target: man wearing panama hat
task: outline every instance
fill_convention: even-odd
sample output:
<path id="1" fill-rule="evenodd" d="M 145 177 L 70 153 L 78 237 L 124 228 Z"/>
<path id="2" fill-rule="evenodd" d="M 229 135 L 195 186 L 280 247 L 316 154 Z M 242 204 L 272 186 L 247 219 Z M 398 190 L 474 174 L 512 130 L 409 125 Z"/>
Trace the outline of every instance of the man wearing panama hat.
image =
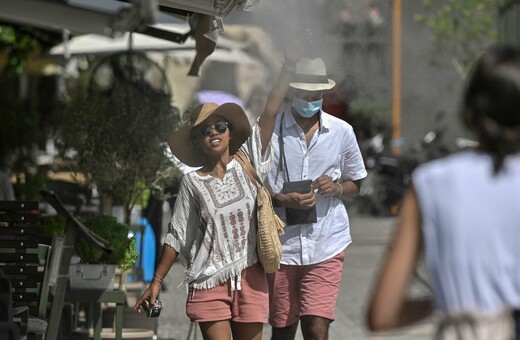
<path id="1" fill-rule="evenodd" d="M 348 214 L 342 200 L 358 193 L 361 181 L 367 174 L 352 127 L 346 122 L 322 111 L 323 93 L 335 87 L 335 82 L 328 78 L 324 61 L 319 58 L 313 59 L 301 58 L 296 65 L 296 70 L 290 83 L 292 98 L 289 105 L 278 115 L 272 139 L 273 163 L 266 180 L 266 185 L 272 193 L 277 212 L 287 223 L 284 234 L 281 238 L 283 249 L 281 267 L 276 273 L 268 274 L 270 293 L 270 323 L 273 328 L 273 339 L 293 339 L 300 320 L 302 333 L 306 339 L 327 339 L 330 322 L 334 321 L 334 311 L 338 295 L 346 247 L 351 243 Z"/>

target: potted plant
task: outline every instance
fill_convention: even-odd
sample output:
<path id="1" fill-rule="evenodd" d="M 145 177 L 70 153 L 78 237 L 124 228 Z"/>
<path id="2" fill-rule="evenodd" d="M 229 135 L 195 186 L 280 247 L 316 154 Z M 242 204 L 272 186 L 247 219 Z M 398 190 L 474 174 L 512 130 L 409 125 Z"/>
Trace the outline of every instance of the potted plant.
<path id="1" fill-rule="evenodd" d="M 79 259 L 79 263 L 71 263 L 69 274 L 70 276 L 70 284 L 72 288 L 108 289 L 112 289 L 114 280 L 115 272 L 117 267 L 123 272 L 131 268 L 136 261 L 138 256 L 135 238 L 128 236 L 129 227 L 125 224 L 119 223 L 115 217 L 106 215 L 100 215 L 87 218 L 82 218 L 81 222 L 96 235 L 109 242 L 109 246 L 113 249 L 112 253 L 108 255 L 104 253 L 86 240 L 78 234 L 75 244 L 76 253 Z"/>
<path id="2" fill-rule="evenodd" d="M 78 260 L 71 264 L 69 273 L 70 277 L 71 287 L 76 288 L 109 289 L 113 286 L 116 267 L 118 267 L 122 273 L 131 268 L 137 260 L 138 254 L 136 248 L 136 242 L 134 237 L 128 237 L 128 226 L 122 223 L 118 223 L 115 217 L 104 215 L 100 215 L 86 218 L 79 218 L 82 223 L 95 234 L 107 241 L 113 250 L 111 254 L 107 255 L 90 243 L 79 234 L 76 236 L 75 245 L 75 250 Z M 44 241 L 53 237 L 61 238 L 65 234 L 66 226 L 66 221 L 62 216 L 58 215 L 47 216 L 41 217 L 39 223 L 39 235 Z"/>

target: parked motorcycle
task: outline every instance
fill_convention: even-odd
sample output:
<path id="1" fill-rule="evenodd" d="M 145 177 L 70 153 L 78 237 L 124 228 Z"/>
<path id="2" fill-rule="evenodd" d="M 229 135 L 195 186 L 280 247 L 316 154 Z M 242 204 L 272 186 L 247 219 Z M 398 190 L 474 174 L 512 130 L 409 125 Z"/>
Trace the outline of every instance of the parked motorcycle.
<path id="1" fill-rule="evenodd" d="M 411 171 L 415 168 L 416 164 L 414 160 L 394 155 L 380 156 L 368 158 L 365 161 L 368 174 L 362 183 L 359 194 L 356 198 L 355 203 L 360 213 L 367 213 L 374 216 L 391 216 L 397 214 L 400 206 L 401 200 L 409 183 Z"/>
<path id="2" fill-rule="evenodd" d="M 392 216 L 398 213 L 404 194 L 409 185 L 413 170 L 421 163 L 448 155 L 450 151 L 444 140 L 446 130 L 441 123 L 443 117 L 439 115 L 433 130 L 427 132 L 420 142 L 414 145 L 411 149 L 399 154 L 393 153 L 390 144 L 390 137 L 382 132 L 378 133 L 363 144 L 362 150 L 368 175 L 363 181 L 358 195 L 351 203 L 359 213 L 375 216 Z"/>
<path id="3" fill-rule="evenodd" d="M 391 216 L 396 214 L 398 210 L 400 201 L 407 186 L 411 172 L 411 168 L 415 166 L 413 162 L 407 158 L 398 156 L 393 153 L 389 144 L 390 136 L 383 131 L 380 131 L 362 144 L 361 148 L 368 175 L 363 181 L 360 189 L 360 193 L 349 203 L 359 214 L 366 214 L 374 216 Z"/>

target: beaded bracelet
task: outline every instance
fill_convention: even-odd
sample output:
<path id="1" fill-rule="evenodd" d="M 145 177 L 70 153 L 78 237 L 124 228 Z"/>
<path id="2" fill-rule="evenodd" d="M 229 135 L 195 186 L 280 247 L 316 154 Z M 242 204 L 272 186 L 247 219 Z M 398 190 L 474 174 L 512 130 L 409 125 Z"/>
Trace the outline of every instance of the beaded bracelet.
<path id="1" fill-rule="evenodd" d="M 159 281 L 160 284 L 164 278 L 160 276 L 156 273 L 154 273 L 154 277 L 158 279 L 157 280 Z"/>

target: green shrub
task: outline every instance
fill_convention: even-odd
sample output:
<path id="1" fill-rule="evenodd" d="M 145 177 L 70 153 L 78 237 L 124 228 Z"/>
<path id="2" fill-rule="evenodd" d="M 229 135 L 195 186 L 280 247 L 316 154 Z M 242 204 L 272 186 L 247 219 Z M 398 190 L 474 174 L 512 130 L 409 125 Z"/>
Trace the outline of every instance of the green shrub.
<path id="1" fill-rule="evenodd" d="M 58 236 L 62 236 L 65 234 L 66 226 L 66 221 L 62 216 L 58 215 L 51 215 L 47 216 L 43 216 L 39 218 L 38 229 L 40 236 L 51 237 L 55 235 Z"/>
<path id="2" fill-rule="evenodd" d="M 117 264 L 123 272 L 131 268 L 137 259 L 138 255 L 136 248 L 135 237 L 128 238 L 128 226 L 117 222 L 116 218 L 108 215 L 100 215 L 81 220 L 83 224 L 94 233 L 108 242 L 109 246 L 113 248 L 113 252 L 109 255 L 104 254 L 101 250 L 93 246 L 79 234 L 75 244 L 76 253 L 81 258 L 81 263 L 96 264 Z"/>

